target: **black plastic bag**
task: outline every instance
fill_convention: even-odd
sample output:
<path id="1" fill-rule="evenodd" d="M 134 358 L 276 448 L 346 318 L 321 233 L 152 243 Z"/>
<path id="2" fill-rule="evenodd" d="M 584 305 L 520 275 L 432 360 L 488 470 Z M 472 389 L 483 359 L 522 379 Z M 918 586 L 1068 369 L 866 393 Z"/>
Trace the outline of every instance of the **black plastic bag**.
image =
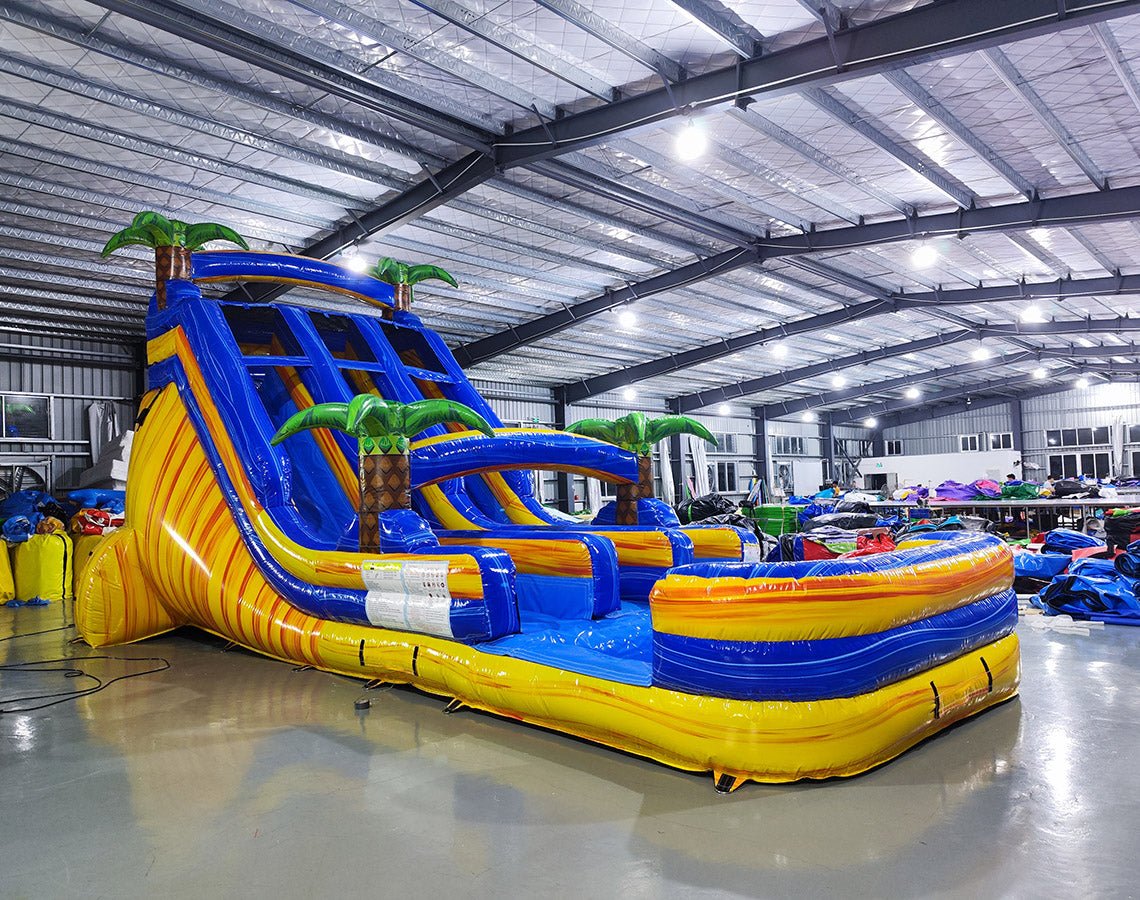
<path id="1" fill-rule="evenodd" d="M 870 514 L 872 511 L 870 506 L 866 501 L 860 500 L 848 500 L 845 499 L 837 501 L 832 508 L 832 513 L 849 513 Z"/>
<path id="2" fill-rule="evenodd" d="M 812 518 L 804 523 L 802 531 L 809 532 L 824 527 L 829 526 L 852 531 L 864 528 L 874 527 L 878 521 L 878 516 L 868 513 L 829 513 Z"/>
<path id="3" fill-rule="evenodd" d="M 715 492 L 682 502 L 674 508 L 682 525 L 703 521 L 711 517 L 737 511 L 737 505 L 721 495 Z"/>
<path id="4" fill-rule="evenodd" d="M 1127 547 L 1132 541 L 1132 535 L 1140 532 L 1140 512 L 1132 512 L 1117 516 L 1106 516 L 1104 520 L 1106 539 L 1109 549 Z"/>
<path id="5" fill-rule="evenodd" d="M 1074 479 L 1064 479 L 1054 482 L 1052 489 L 1054 498 L 1061 498 L 1086 493 L 1089 489 L 1081 482 Z"/>

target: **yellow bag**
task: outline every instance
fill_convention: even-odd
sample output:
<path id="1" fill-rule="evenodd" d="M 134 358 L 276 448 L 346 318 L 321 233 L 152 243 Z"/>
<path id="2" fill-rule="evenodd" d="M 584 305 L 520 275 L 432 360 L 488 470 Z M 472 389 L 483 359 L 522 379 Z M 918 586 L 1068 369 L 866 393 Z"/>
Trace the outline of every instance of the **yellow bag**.
<path id="1" fill-rule="evenodd" d="M 7 543 L 0 539 L 0 605 L 14 598 L 14 583 L 11 563 Z"/>
<path id="2" fill-rule="evenodd" d="M 43 535 L 33 535 L 26 541 L 16 545 L 13 562 L 16 600 L 26 602 L 33 600 L 59 601 L 73 598 L 72 576 L 73 546 L 70 537 L 63 532 Z"/>

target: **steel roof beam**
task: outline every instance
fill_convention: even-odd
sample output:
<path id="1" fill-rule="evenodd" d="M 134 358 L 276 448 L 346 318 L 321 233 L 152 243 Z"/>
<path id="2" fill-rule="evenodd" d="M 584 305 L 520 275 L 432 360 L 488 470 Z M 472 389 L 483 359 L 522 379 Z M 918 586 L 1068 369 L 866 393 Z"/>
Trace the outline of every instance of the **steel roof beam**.
<path id="1" fill-rule="evenodd" d="M 619 290 L 609 291 L 459 348 L 456 354 L 465 365 L 472 365 L 561 331 L 595 315 L 639 297 L 674 289 L 769 259 L 913 239 L 916 234 L 968 234 L 1028 227 L 1040 223 L 1063 224 L 1140 216 L 1140 187 L 1121 189 L 906 219 L 756 241 L 754 250 L 728 250 L 692 264 L 650 278 Z M 795 331 L 797 322 L 724 340 L 712 345 L 672 355 L 596 377 L 570 389 L 579 399 L 642 379 L 709 361 Z M 878 301 L 825 314 L 831 321 L 818 316 L 812 320 L 834 325 L 856 314 L 869 314 L 874 310 L 893 311 L 891 303 Z M 1008 287 L 985 290 L 1009 291 Z"/>
<path id="2" fill-rule="evenodd" d="M 749 99 L 727 110 L 727 115 L 792 151 L 840 179 L 906 216 L 915 215 L 915 207 L 900 198 L 880 188 L 859 174 L 800 138 L 753 111 L 753 102 Z"/>
<path id="3" fill-rule="evenodd" d="M 1109 186 L 1107 177 L 1086 152 L 1068 129 L 1052 111 L 1042 98 L 1021 74 L 1002 49 L 995 47 L 983 51 L 983 55 L 1004 85 L 1027 106 L 1037 120 L 1059 144 L 1096 187 L 1106 191 Z"/>
<path id="4" fill-rule="evenodd" d="M 683 81 L 687 74 L 681 65 L 618 27 L 576 0 L 535 0 L 538 4 L 553 12 L 565 21 L 586 32 L 607 45 L 671 82 Z"/>
<path id="5" fill-rule="evenodd" d="M 120 328 L 111 326 L 89 325 L 79 322 L 60 322 L 52 324 L 51 333 L 53 337 L 92 339 L 111 339 L 120 343 L 141 343 L 145 338 L 145 326 L 141 324 L 136 328 Z M 7 315 L 0 312 L 0 331 L 24 333 L 42 337 L 44 333 L 44 323 L 40 320 Z"/>
<path id="6" fill-rule="evenodd" d="M 877 348 L 822 362 L 676 397 L 671 400 L 682 413 L 692 412 L 719 403 L 728 402 L 849 368 L 941 348 L 966 341 L 990 338 L 1000 339 L 1013 336 L 1084 334 L 1099 325 L 1107 332 L 1118 333 L 1124 331 L 1140 333 L 1140 319 L 1080 320 L 1055 320 L 1044 323 L 999 323 L 944 333 L 906 343 Z M 1140 352 L 1136 344 L 1123 347 L 1094 346 L 1065 348 L 1065 355 L 1096 357 L 1124 356 Z M 1140 294 L 1140 277 L 1133 289 Z"/>
<path id="7" fill-rule="evenodd" d="M 1014 399 L 1023 400 L 1077 389 L 1072 383 L 1056 384 L 1044 384 L 1030 374 L 1020 376 L 1006 377 L 998 381 L 984 381 L 969 386 L 957 387 L 924 401 L 893 401 L 859 409 L 858 414 L 842 424 L 856 424 L 862 417 L 871 416 L 879 419 L 878 429 L 890 428 L 943 416 L 1002 404 Z M 1082 370 L 1114 377 L 1140 375 L 1140 366 L 1130 364 L 1108 367 L 1081 366 Z M 948 403 L 961 397 L 968 398 L 964 403 Z M 835 415 L 852 413 L 846 410 Z M 1018 390 L 1026 386 L 1031 390 Z M 994 395 L 995 389 L 1002 393 Z M 945 412 L 939 412 L 940 406 Z"/>
<path id="8" fill-rule="evenodd" d="M 951 136 L 970 149 L 995 172 L 1027 199 L 1032 199 L 1036 194 L 1036 188 L 949 110 L 910 74 L 902 69 L 884 73 L 884 77 L 920 110 L 942 126 Z"/>
<path id="9" fill-rule="evenodd" d="M 711 0 L 671 0 L 671 4 L 684 11 L 701 25 L 725 42 L 737 54 L 746 59 L 756 56 L 761 51 L 761 36 L 745 23 L 728 8 Z"/>
<path id="10" fill-rule="evenodd" d="M 368 234 L 392 229 L 490 179 L 498 170 L 524 166 L 601 142 L 618 133 L 671 118 L 685 110 L 709 107 L 752 95 L 780 96 L 812 85 L 837 83 L 910 63 L 944 57 L 959 52 L 1104 20 L 1130 12 L 1136 0 L 1071 0 L 1063 17 L 1051 0 L 962 0 L 923 6 L 834 35 L 843 63 L 838 66 L 826 37 L 690 78 L 680 83 L 567 116 L 494 140 L 493 160 L 479 150 L 368 213 L 306 249 L 308 255 L 327 258 Z M 134 0 L 100 0 L 104 3 L 131 4 Z M 938 35 L 938 47 L 931 48 L 930 35 Z"/>
<path id="11" fill-rule="evenodd" d="M 1103 23 L 1097 23 L 1092 26 L 1092 33 L 1101 47 L 1111 67 L 1119 79 L 1124 89 L 1138 112 L 1140 112 L 1140 81 L 1132 70 L 1123 51 L 1109 26 Z"/>
<path id="12" fill-rule="evenodd" d="M 771 419 L 793 415 L 813 410 L 820 407 L 857 400 L 876 394 L 898 390 L 918 384 L 982 372 L 998 367 L 1012 365 L 1045 357 L 1063 359 L 1062 352 L 1042 349 L 1035 354 L 1028 351 L 1020 351 L 1002 356 L 968 362 L 935 370 L 903 375 L 884 380 L 832 391 L 821 394 L 768 404 L 762 407 L 765 417 Z M 872 408 L 868 415 L 873 415 L 877 412 Z"/>
<path id="13" fill-rule="evenodd" d="M 410 0 L 417 6 L 449 22 L 516 57 L 592 95 L 608 102 L 618 98 L 620 92 L 602 78 L 588 71 L 580 65 L 554 53 L 536 43 L 535 39 L 524 37 L 509 27 L 495 22 L 488 17 L 451 0 Z"/>
<path id="14" fill-rule="evenodd" d="M 976 197 L 968 187 L 918 153 L 911 150 L 873 126 L 865 117 L 854 111 L 834 96 L 819 88 L 808 88 L 801 93 L 812 104 L 858 134 L 893 158 L 904 167 L 964 208 L 971 208 L 976 205 Z"/>
<path id="15" fill-rule="evenodd" d="M 365 62 L 338 53 L 334 58 L 322 52 L 321 45 L 234 7 L 215 5 L 192 11 L 171 0 L 92 0 L 96 5 L 149 26 L 299 83 L 328 93 L 362 107 L 481 152 L 489 151 L 488 136 L 494 124 L 474 115 L 469 108 L 456 110 L 453 116 L 439 112 L 454 105 L 445 97 L 437 94 L 430 104 L 407 99 L 420 89 L 411 83 L 398 92 L 380 85 Z M 481 127 L 473 127 L 461 117 L 481 120 Z M 270 33 L 275 38 L 272 44 L 263 38 Z"/>

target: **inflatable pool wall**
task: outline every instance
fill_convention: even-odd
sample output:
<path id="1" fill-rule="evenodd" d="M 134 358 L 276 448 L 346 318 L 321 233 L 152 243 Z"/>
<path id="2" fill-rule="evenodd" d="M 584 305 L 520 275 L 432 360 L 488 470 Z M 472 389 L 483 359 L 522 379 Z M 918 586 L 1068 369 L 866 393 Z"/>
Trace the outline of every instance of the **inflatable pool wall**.
<path id="1" fill-rule="evenodd" d="M 127 526 L 103 538 L 77 577 L 77 624 L 92 646 L 128 643 L 189 624 L 271 657 L 356 677 L 409 684 L 454 701 L 641 755 L 685 770 L 712 771 L 722 791 L 750 780 L 777 782 L 855 774 L 882 763 L 945 727 L 1015 695 L 1019 674 L 1012 558 L 1006 545 L 988 535 L 926 535 L 882 556 L 817 563 L 759 564 L 756 538 L 736 528 L 683 528 L 655 509 L 652 524 L 588 528 L 540 506 L 527 469 L 559 469 L 622 482 L 638 478 L 635 455 L 589 438 L 538 429 L 496 429 L 496 437 L 438 427 L 420 435 L 410 451 L 415 507 L 387 519 L 379 554 L 356 549 L 354 444 L 338 433 L 315 429 L 273 446 L 269 438 L 297 410 L 369 391 L 404 402 L 431 396 L 459 400 L 501 426 L 440 339 L 408 311 L 326 313 L 318 305 L 234 304 L 202 298 L 197 282 L 261 280 L 347 294 L 384 307 L 392 302 L 389 286 L 330 264 L 297 257 L 236 251 L 193 254 L 192 281 L 168 281 L 166 308 L 148 314 L 149 390 L 141 405 L 128 479 Z"/>

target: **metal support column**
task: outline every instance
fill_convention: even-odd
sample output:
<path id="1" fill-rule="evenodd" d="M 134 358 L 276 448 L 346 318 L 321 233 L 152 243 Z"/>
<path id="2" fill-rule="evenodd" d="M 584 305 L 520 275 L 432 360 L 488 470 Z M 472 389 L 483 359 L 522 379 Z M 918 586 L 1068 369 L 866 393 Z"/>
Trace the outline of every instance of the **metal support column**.
<path id="1" fill-rule="evenodd" d="M 556 472 L 556 501 L 559 510 L 571 514 L 575 512 L 574 505 L 573 474 L 568 472 Z M 558 387 L 553 390 L 555 428 L 562 430 L 569 424 L 568 408 L 565 389 Z"/>
<path id="2" fill-rule="evenodd" d="M 835 442 L 832 418 L 830 411 L 820 425 L 821 445 L 821 452 L 827 462 L 827 473 L 826 482 L 838 481 L 835 463 Z"/>
<path id="3" fill-rule="evenodd" d="M 763 480 L 767 497 L 771 496 L 772 487 L 768 463 L 768 433 L 767 420 L 764 415 L 762 407 L 752 407 L 751 412 L 754 430 L 754 458 L 757 477 Z"/>

